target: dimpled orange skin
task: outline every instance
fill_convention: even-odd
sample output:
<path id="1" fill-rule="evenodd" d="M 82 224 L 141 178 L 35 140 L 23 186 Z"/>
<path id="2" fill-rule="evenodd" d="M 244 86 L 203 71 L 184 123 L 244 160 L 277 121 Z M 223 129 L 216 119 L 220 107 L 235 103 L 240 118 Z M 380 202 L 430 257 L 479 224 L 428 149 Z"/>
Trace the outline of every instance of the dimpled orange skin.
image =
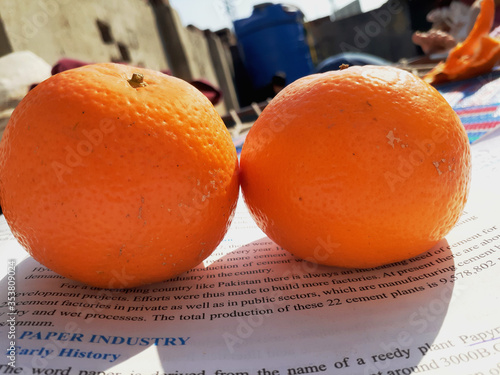
<path id="1" fill-rule="evenodd" d="M 206 97 L 185 81 L 153 71 L 115 64 L 96 64 L 60 73 L 43 82 L 30 92 L 15 110 L 0 143 L 0 184 L 1 204 L 7 221 L 15 237 L 37 261 L 61 275 L 93 286 L 105 288 L 128 288 L 169 279 L 197 265 L 210 255 L 223 238 L 231 221 L 238 195 L 238 162 L 235 148 L 222 120 Z M 134 73 L 143 73 L 145 86 L 132 86 L 128 81 Z"/>
<path id="2" fill-rule="evenodd" d="M 461 215 L 468 194 L 470 177 L 470 149 L 466 133 L 458 117 L 442 96 L 432 87 L 410 73 L 390 67 L 365 66 L 308 76 L 289 85 L 268 105 L 249 132 L 242 150 L 240 165 L 240 181 L 245 201 L 258 226 L 275 242 L 298 257 L 321 264 L 344 267 L 369 268 L 413 257 L 430 249 L 450 231 Z"/>

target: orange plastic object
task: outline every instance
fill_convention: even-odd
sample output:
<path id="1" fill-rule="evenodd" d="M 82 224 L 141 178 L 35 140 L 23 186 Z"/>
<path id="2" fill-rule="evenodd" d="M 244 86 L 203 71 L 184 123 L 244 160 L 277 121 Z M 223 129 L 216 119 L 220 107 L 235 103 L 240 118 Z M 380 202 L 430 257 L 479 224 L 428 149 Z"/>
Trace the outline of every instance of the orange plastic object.
<path id="1" fill-rule="evenodd" d="M 426 75 L 422 78 L 427 82 L 431 84 L 437 84 L 452 81 L 466 79 L 491 71 L 500 60 L 500 40 L 489 35 L 493 24 L 495 9 L 494 0 L 483 0 L 481 4 L 481 9 L 473 28 L 464 42 L 460 43 L 454 48 L 450 52 L 446 61 L 440 63 Z"/>

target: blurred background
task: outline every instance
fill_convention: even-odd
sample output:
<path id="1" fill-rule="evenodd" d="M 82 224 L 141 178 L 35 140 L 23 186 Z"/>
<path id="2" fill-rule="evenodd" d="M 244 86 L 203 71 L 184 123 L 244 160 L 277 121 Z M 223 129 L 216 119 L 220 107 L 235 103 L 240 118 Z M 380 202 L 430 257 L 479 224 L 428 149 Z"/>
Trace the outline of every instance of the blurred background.
<path id="1" fill-rule="evenodd" d="M 435 0 L 288 0 L 284 2 L 266 2 L 249 0 L 0 0 L 0 66 L 1 126 L 4 126 L 16 104 L 32 86 L 59 71 L 87 63 L 112 61 L 159 70 L 189 81 L 208 96 L 229 127 L 245 120 L 245 116 L 255 116 L 278 91 L 296 79 L 315 72 L 337 69 L 343 57 L 349 57 L 351 63 L 360 57 L 363 62 L 422 67 L 423 50 L 411 40 L 416 30 L 427 30 L 432 25 L 425 17 L 436 4 Z"/>

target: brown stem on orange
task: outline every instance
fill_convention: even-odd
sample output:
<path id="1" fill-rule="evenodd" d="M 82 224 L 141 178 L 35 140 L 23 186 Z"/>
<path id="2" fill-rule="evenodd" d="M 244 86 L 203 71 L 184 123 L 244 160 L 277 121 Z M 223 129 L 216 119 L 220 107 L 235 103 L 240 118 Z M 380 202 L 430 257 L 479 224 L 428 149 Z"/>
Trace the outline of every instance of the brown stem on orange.
<path id="1" fill-rule="evenodd" d="M 133 73 L 132 78 L 128 80 L 128 82 L 133 88 L 144 87 L 148 85 L 144 82 L 144 75 L 140 73 Z"/>

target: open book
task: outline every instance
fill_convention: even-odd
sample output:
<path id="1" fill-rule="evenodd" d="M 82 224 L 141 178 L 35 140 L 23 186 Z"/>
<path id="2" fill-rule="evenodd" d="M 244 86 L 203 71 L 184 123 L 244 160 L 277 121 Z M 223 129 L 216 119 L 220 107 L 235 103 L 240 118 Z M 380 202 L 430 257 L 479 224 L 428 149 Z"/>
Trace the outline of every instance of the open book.
<path id="1" fill-rule="evenodd" d="M 3 352 L 0 358 L 0 374 L 94 375 L 101 374 L 143 375 L 184 374 L 251 374 L 256 375 L 335 374 L 400 375 L 414 373 L 437 374 L 500 374 L 500 195 L 500 136 L 482 140 L 473 146 L 473 184 L 470 198 L 462 218 L 450 234 L 433 248 L 414 258 L 386 266 L 363 270 L 326 267 L 298 260 L 268 239 L 254 224 L 241 199 L 230 231 L 211 257 L 194 269 L 166 282 L 129 290 L 104 290 L 92 288 L 61 277 L 34 261 L 13 238 L 3 217 L 0 222 L 0 341 Z"/>

